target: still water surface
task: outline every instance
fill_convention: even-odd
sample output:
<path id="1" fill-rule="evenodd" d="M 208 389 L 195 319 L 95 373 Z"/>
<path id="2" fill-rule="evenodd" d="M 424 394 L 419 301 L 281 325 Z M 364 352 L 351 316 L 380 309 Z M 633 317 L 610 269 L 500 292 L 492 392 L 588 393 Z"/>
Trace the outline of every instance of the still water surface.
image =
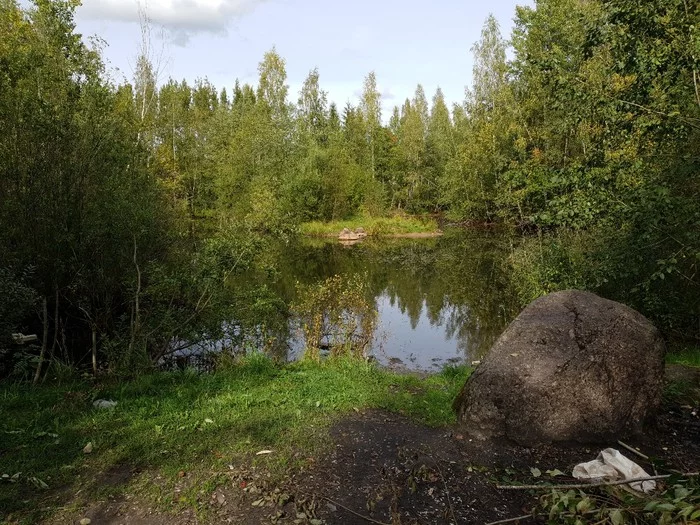
<path id="1" fill-rule="evenodd" d="M 366 279 L 378 310 L 378 326 L 372 346 L 372 354 L 383 364 L 395 367 L 429 371 L 438 369 L 449 363 L 469 362 L 480 358 L 514 316 L 515 305 L 504 274 L 504 260 L 511 251 L 511 239 L 502 235 L 453 230 L 436 239 L 394 239 L 366 240 L 353 246 L 344 246 L 334 240 L 325 241 L 302 239 L 277 247 L 271 256 L 275 261 L 276 271 L 263 279 L 288 305 L 295 300 L 296 283 L 313 284 L 337 274 L 349 277 L 359 274 Z M 291 319 L 283 348 L 289 359 L 299 358 L 305 345 Z"/>
<path id="2" fill-rule="evenodd" d="M 289 307 L 296 299 L 298 285 L 313 285 L 335 275 L 351 278 L 358 275 L 367 283 L 368 293 L 378 310 L 378 326 L 374 335 L 371 353 L 381 364 L 398 369 L 436 371 L 448 364 L 469 363 L 482 357 L 517 312 L 514 295 L 509 288 L 504 261 L 511 254 L 511 239 L 501 234 L 456 230 L 446 230 L 444 237 L 428 239 L 389 239 L 369 240 L 350 246 L 344 246 L 334 239 L 323 240 L 300 238 L 270 246 L 257 255 L 256 269 L 231 279 L 227 288 L 241 315 L 238 321 L 223 321 L 222 326 L 233 335 L 223 339 L 201 341 L 176 355 L 186 356 L 193 367 L 198 362 L 208 362 L 205 354 L 221 352 L 223 348 L 242 350 L 246 345 L 241 343 L 240 333 L 253 334 L 248 340 L 247 348 L 264 348 L 278 358 L 292 360 L 303 356 L 304 341 Z M 241 333 L 240 326 L 248 326 Z"/>

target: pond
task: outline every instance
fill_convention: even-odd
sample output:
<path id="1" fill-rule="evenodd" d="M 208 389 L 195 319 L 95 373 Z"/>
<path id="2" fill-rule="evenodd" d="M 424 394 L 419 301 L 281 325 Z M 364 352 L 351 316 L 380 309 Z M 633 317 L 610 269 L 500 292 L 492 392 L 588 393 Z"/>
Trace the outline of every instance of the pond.
<path id="1" fill-rule="evenodd" d="M 252 273 L 230 285 L 237 289 L 255 282 L 287 306 L 296 300 L 297 284 L 312 285 L 335 275 L 351 278 L 357 276 L 365 280 L 378 310 L 378 324 L 372 344 L 371 353 L 381 364 L 404 369 L 434 371 L 450 363 L 465 363 L 480 359 L 517 312 L 513 293 L 509 290 L 504 261 L 512 248 L 512 240 L 505 235 L 456 229 L 446 231 L 444 236 L 428 239 L 367 239 L 351 246 L 343 245 L 334 239 L 324 240 L 301 238 L 274 246 L 263 256 L 269 260 L 265 270 Z M 277 353 L 288 359 L 296 359 L 303 353 L 304 341 L 284 308 L 278 308 L 277 322 L 268 316 L 266 333 L 275 333 Z"/>

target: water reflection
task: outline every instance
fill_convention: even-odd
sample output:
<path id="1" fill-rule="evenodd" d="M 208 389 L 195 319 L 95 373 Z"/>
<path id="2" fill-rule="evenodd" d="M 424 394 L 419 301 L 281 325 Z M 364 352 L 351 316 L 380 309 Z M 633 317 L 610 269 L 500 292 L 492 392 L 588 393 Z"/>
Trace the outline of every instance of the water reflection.
<path id="1" fill-rule="evenodd" d="M 388 364 L 402 365 L 408 368 L 429 370 L 449 362 L 461 362 L 479 359 L 514 316 L 515 310 L 502 263 L 510 248 L 510 239 L 500 235 L 460 231 L 447 231 L 445 236 L 434 239 L 387 239 L 376 241 L 368 240 L 350 247 L 340 245 L 337 241 L 318 241 L 302 239 L 290 244 L 274 246 L 266 257 L 269 262 L 266 271 L 247 275 L 246 282 L 264 283 L 288 305 L 295 300 L 296 283 L 314 284 L 336 274 L 347 276 L 362 275 L 369 281 L 368 292 L 379 308 L 379 324 L 372 350 L 379 361 Z M 303 345 L 285 313 L 279 311 L 278 320 L 264 319 L 269 331 L 274 331 L 280 348 L 291 358 L 297 358 Z"/>

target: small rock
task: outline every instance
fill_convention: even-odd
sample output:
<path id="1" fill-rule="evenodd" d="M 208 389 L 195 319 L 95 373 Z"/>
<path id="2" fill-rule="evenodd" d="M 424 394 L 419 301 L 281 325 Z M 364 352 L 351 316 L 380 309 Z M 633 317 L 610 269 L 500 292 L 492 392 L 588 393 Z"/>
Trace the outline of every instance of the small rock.
<path id="1" fill-rule="evenodd" d="M 112 400 L 98 399 L 93 402 L 93 406 L 96 408 L 109 409 L 116 407 L 117 403 L 117 402 Z"/>
<path id="2" fill-rule="evenodd" d="M 79 521 L 79 524 L 82 525 L 90 525 L 91 523 L 91 519 L 89 518 L 84 518 Z"/>
<path id="3" fill-rule="evenodd" d="M 83 452 L 86 454 L 89 454 L 93 452 L 93 447 L 94 449 L 92 442 L 90 442 L 83 448 Z"/>

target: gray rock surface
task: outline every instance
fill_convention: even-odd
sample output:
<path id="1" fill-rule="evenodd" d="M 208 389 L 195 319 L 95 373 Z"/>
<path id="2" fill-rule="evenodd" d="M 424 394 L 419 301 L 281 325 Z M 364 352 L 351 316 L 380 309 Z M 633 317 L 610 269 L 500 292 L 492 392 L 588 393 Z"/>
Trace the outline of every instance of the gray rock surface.
<path id="1" fill-rule="evenodd" d="M 655 413 L 660 403 L 663 380 L 665 345 L 657 329 L 642 315 L 629 307 L 587 292 L 569 290 L 554 293 L 540 298 L 528 305 L 503 333 L 466 383 L 453 405 L 467 434 L 482 439 L 505 437 L 526 446 L 558 441 L 599 442 L 640 432 L 645 422 Z"/>
<path id="2" fill-rule="evenodd" d="M 340 233 L 338 238 L 342 241 L 353 241 L 357 240 L 361 237 L 351 230 L 347 228 L 344 228 Z"/>

